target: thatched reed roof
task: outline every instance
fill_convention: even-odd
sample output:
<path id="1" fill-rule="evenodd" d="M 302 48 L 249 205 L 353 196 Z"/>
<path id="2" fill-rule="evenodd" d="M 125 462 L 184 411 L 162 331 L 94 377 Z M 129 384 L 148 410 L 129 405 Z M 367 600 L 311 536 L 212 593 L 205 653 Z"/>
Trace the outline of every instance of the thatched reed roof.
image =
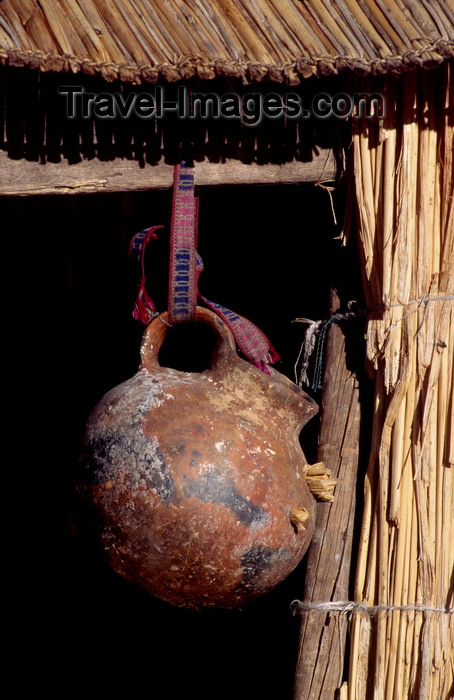
<path id="1" fill-rule="evenodd" d="M 207 80 L 219 75 L 241 78 L 245 81 L 275 80 L 293 85 L 310 76 L 332 75 L 348 70 L 361 75 L 403 71 L 415 67 L 430 68 L 454 56 L 454 0 L 272 0 L 113 0 L 0 0 L 0 61 L 13 66 L 28 66 L 47 71 L 63 71 L 99 75 L 108 80 L 118 79 L 134 83 L 178 80 L 198 76 Z"/>

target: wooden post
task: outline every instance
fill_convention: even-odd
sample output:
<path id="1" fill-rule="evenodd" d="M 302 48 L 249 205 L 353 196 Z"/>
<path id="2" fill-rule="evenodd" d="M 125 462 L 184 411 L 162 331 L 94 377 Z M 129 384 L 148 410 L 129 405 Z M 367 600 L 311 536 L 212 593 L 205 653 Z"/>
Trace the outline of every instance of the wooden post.
<path id="1" fill-rule="evenodd" d="M 321 410 L 321 426 L 317 459 L 324 462 L 326 466 L 338 480 L 333 502 L 318 502 L 315 531 L 307 556 L 307 570 L 303 602 L 348 601 L 355 508 L 356 482 L 359 452 L 360 412 L 358 381 L 347 367 L 344 336 L 340 326 L 332 323 L 328 332 Z M 339 612 L 323 612 L 315 610 L 302 611 L 299 650 L 294 689 L 294 700 L 334 700 L 336 693 L 342 682 L 347 628 L 347 617 Z M 338 308 L 338 297 L 332 292 L 332 311 Z"/>

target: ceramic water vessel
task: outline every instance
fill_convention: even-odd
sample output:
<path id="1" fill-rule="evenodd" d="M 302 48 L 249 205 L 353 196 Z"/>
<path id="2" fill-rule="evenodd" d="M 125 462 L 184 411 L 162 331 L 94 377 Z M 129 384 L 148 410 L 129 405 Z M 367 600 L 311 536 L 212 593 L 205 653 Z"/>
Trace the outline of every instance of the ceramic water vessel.
<path id="1" fill-rule="evenodd" d="M 176 605 L 199 609 L 207 607 L 235 608 L 277 586 L 300 562 L 310 542 L 314 521 L 314 501 L 302 473 L 306 460 L 299 444 L 300 429 L 318 411 L 315 402 L 292 382 L 272 368 L 269 376 L 239 357 L 231 334 L 224 322 L 211 311 L 197 307 L 197 322 L 209 326 L 215 339 L 211 365 L 202 372 L 184 372 L 159 365 L 158 354 L 168 329 L 165 314 L 150 323 L 143 336 L 140 369 L 132 378 L 108 392 L 93 411 L 87 423 L 77 484 L 79 523 L 117 572 L 158 597 Z"/>

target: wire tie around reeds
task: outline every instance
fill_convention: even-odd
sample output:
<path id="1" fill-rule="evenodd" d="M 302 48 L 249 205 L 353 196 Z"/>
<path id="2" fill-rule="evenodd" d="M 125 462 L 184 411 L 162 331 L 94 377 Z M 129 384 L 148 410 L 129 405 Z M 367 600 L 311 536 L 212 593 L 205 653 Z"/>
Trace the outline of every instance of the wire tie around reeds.
<path id="1" fill-rule="evenodd" d="M 418 312 L 424 304 L 424 317 L 419 327 L 417 335 L 424 321 L 425 315 L 426 317 L 429 302 L 436 301 L 441 301 L 454 300 L 454 295 L 450 295 L 431 297 L 427 294 L 418 299 L 410 301 L 406 303 L 401 302 L 390 304 L 387 308 L 408 306 L 414 304 L 418 304 L 417 308 L 406 313 L 399 319 L 386 328 L 385 332 L 387 333 L 406 318 L 412 314 Z"/>
<path id="2" fill-rule="evenodd" d="M 299 319 L 296 319 L 292 322 L 301 322 L 309 324 L 307 328 L 294 366 L 295 382 L 298 386 L 302 387 L 303 384 L 307 386 L 309 385 L 309 379 L 307 374 L 310 358 L 313 353 L 317 339 L 318 330 L 324 321 L 314 321 L 304 318 Z M 303 357 L 300 372 L 298 377 L 298 365 L 303 354 Z"/>
<path id="3" fill-rule="evenodd" d="M 401 302 L 390 304 L 389 308 L 393 307 L 404 306 L 415 304 L 427 303 L 431 301 L 435 301 L 454 300 L 454 295 L 450 295 L 430 297 L 429 295 L 425 295 L 419 298 L 405 303 Z"/>
<path id="4" fill-rule="evenodd" d="M 294 600 L 290 607 L 293 615 L 301 614 L 304 612 L 317 612 L 321 613 L 338 612 L 342 615 L 351 615 L 356 612 L 361 613 L 371 618 L 375 617 L 381 613 L 389 614 L 394 611 L 405 612 L 416 612 L 446 614 L 450 614 L 454 613 L 454 608 L 444 608 L 421 605 L 422 604 L 394 605 L 368 605 L 351 601 L 338 601 L 316 602 Z"/>

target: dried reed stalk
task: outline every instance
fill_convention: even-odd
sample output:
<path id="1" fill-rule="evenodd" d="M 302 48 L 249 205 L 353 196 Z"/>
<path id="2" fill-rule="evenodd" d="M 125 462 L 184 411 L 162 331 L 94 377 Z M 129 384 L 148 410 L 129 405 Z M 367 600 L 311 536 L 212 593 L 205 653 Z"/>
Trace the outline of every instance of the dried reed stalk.
<path id="1" fill-rule="evenodd" d="M 342 688 L 342 697 L 350 700 L 423 698 L 429 700 L 448 700 L 453 697 L 454 630 L 452 576 L 454 561 L 453 399 L 454 371 L 454 271 L 453 138 L 454 88 L 449 66 L 434 73 L 409 74 L 403 83 L 388 81 L 387 112 L 383 126 L 357 122 L 353 139 L 359 222 L 359 246 L 364 264 L 364 285 L 369 308 L 380 308 L 368 322 L 367 356 L 375 374 L 375 399 L 371 453 L 364 490 L 365 498 L 355 585 L 355 601 L 371 606 L 383 606 L 384 610 L 371 617 L 361 611 L 352 614 L 349 683 Z M 402 113 L 394 113 L 397 103 L 402 104 Z"/>

